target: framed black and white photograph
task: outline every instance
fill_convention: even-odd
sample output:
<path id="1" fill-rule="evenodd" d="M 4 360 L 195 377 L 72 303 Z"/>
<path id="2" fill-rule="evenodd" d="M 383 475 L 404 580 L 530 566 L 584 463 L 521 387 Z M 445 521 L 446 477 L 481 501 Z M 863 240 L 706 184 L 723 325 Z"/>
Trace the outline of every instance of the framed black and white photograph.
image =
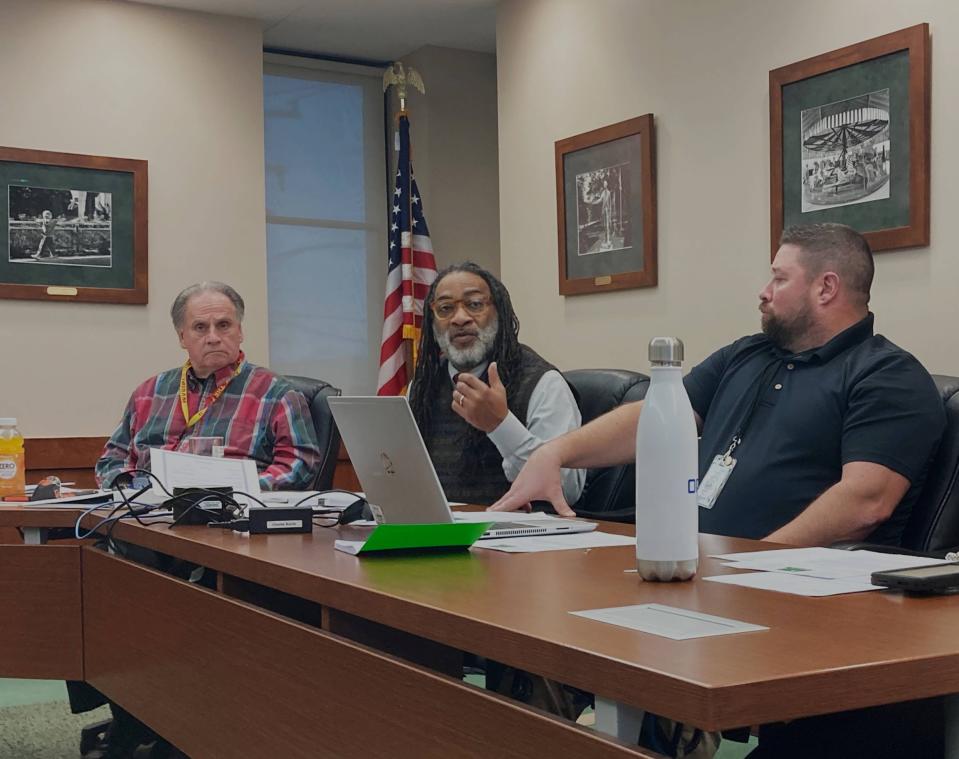
<path id="1" fill-rule="evenodd" d="M 802 171 L 800 179 L 802 198 L 802 214 L 858 203 L 872 202 L 889 199 L 892 148 L 890 136 L 889 88 L 874 92 L 866 93 L 833 103 L 808 108 L 802 111 Z"/>
<path id="2" fill-rule="evenodd" d="M 147 302 L 147 166 L 145 161 L 8 148 L 0 148 L 0 200 L 4 215 L 0 230 L 0 297 L 32 299 L 143 304 Z"/>
<path id="3" fill-rule="evenodd" d="M 558 141 L 555 145 L 557 196 L 559 291 L 563 296 L 657 285 L 655 171 L 655 148 L 653 116 L 649 114 Z"/>
<path id="4" fill-rule="evenodd" d="M 583 256 L 606 252 L 629 250 L 632 246 L 632 231 L 629 204 L 624 202 L 630 197 L 630 183 L 629 162 L 589 171 L 576 175 L 577 219 L 577 256 Z"/>
<path id="5" fill-rule="evenodd" d="M 922 24 L 770 71 L 771 221 L 771 248 L 774 256 L 783 227 L 799 224 L 834 222 L 847 224 L 864 234 L 874 251 L 929 244 L 929 25 Z"/>
<path id="6" fill-rule="evenodd" d="M 8 262 L 35 265 L 112 267 L 112 193 L 72 189 L 43 188 L 25 185 L 8 187 Z"/>

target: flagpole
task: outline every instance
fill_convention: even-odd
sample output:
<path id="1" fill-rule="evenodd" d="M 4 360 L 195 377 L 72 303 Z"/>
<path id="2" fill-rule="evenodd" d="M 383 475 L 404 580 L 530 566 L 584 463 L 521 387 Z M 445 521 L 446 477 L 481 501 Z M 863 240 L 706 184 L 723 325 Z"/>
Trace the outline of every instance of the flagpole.
<path id="1" fill-rule="evenodd" d="M 404 337 L 404 348 L 406 368 L 408 383 L 412 381 L 414 374 L 417 357 L 416 354 L 418 346 L 419 331 L 415 327 L 415 318 L 414 320 L 413 334 Z M 410 139 L 408 149 L 407 160 L 409 168 L 409 173 L 406 191 L 406 199 L 408 218 L 412 219 L 412 192 L 413 178 L 412 143 Z M 404 117 L 409 121 L 409 114 L 405 107 L 405 88 L 400 88 L 400 109 L 396 117 L 397 129 L 399 129 L 400 119 Z M 412 223 L 409 230 L 412 239 Z M 411 253 L 411 266 L 412 264 L 412 251 Z"/>
<path id="2" fill-rule="evenodd" d="M 412 378 L 416 363 L 426 290 L 435 278 L 436 266 L 421 199 L 414 196 L 415 180 L 413 171 L 409 116 L 406 106 L 406 86 L 413 86 L 425 95 L 425 88 L 418 72 L 398 62 L 389 66 L 383 76 L 384 92 L 395 85 L 400 107 L 395 116 L 398 158 L 396 166 L 395 197 L 391 199 L 391 233 L 384 312 L 384 321 L 377 394 L 386 395 L 402 394 Z"/>

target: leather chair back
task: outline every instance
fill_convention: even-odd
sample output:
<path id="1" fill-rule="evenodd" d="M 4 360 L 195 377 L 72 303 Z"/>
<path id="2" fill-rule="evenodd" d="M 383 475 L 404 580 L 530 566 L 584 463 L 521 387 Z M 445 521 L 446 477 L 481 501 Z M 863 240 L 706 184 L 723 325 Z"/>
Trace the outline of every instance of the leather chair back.
<path id="1" fill-rule="evenodd" d="M 341 438 L 332 416 L 327 399 L 331 396 L 341 396 L 341 390 L 324 381 L 300 376 L 284 375 L 284 379 L 304 395 L 308 403 L 321 455 L 321 464 L 309 488 L 316 490 L 326 490 L 332 487 L 334 474 Z"/>
<path id="2" fill-rule="evenodd" d="M 564 372 L 564 376 L 577 394 L 583 425 L 622 404 L 644 399 L 649 386 L 649 378 L 645 375 L 627 370 L 609 369 L 583 369 Z M 582 517 L 612 521 L 629 522 L 635 519 L 635 468 L 633 464 L 610 467 L 588 470 L 584 490 L 578 502 L 573 507 L 577 514 Z"/>
<path id="3" fill-rule="evenodd" d="M 943 375 L 932 375 L 944 401 L 946 414 L 946 427 L 937 453 L 930 467 L 925 484 L 905 527 L 901 543 L 903 547 L 924 552 L 941 553 L 959 546 L 959 377 Z"/>

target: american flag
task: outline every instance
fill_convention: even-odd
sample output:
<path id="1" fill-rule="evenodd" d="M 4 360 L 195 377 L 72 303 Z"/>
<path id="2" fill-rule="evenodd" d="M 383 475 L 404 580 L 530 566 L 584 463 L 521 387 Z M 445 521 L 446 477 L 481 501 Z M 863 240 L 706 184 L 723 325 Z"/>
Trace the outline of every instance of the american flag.
<path id="1" fill-rule="evenodd" d="M 395 186 L 391 202 L 388 266 L 377 395 L 400 395 L 409 381 L 406 363 L 408 345 L 417 346 L 422 323 L 423 303 L 430 286 L 436 277 L 436 265 L 428 230 L 410 159 L 409 123 L 406 115 L 401 115 L 399 121 L 400 146 Z"/>

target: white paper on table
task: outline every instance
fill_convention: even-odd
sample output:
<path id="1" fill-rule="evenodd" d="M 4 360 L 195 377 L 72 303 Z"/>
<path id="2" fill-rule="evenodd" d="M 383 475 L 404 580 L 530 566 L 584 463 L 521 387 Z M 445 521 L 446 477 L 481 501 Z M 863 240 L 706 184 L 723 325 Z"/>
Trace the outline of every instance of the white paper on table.
<path id="1" fill-rule="evenodd" d="M 343 495 L 345 500 L 343 507 L 326 502 L 329 496 L 319 496 L 320 491 L 272 491 L 261 493 L 260 500 L 268 507 L 291 507 L 298 503 L 300 507 L 312 507 L 334 509 L 340 509 L 356 500 L 355 496 L 336 494 L 338 496 Z M 318 504 L 318 500 L 323 500 L 322 504 Z"/>
<path id="2" fill-rule="evenodd" d="M 607 608 L 573 612 L 571 614 L 610 624 L 677 640 L 683 640 L 744 632 L 768 630 L 767 627 L 685 609 L 656 604 L 641 604 L 629 606 Z"/>
<path id="3" fill-rule="evenodd" d="M 837 579 L 868 578 L 873 572 L 893 570 L 926 565 L 950 563 L 944 560 L 898 554 L 890 554 L 866 550 L 850 551 L 837 549 L 815 548 L 805 550 L 810 553 L 791 553 L 783 557 L 781 551 L 765 552 L 768 556 L 750 557 L 748 553 L 742 559 L 724 564 L 729 567 L 739 569 L 778 572 L 825 579 Z"/>
<path id="4" fill-rule="evenodd" d="M 67 493 L 58 498 L 19 502 L 6 502 L 3 504 L 8 506 L 35 507 L 46 507 L 57 506 L 70 507 L 74 508 L 88 506 L 92 507 L 98 501 L 102 502 L 111 500 L 112 491 L 106 490 L 96 490 L 80 495 Z"/>
<path id="5" fill-rule="evenodd" d="M 848 579 L 824 579 L 777 572 L 749 572 L 751 573 L 732 574 L 702 578 L 705 580 L 739 586 L 787 593 L 811 597 L 818 597 L 878 590 L 880 587 L 864 581 L 856 581 L 852 578 Z"/>
<path id="6" fill-rule="evenodd" d="M 243 459 L 202 456 L 161 449 L 150 448 L 151 471 L 171 493 L 174 487 L 187 488 L 230 487 L 234 490 L 249 494 L 255 497 L 260 497 L 260 484 L 255 462 L 251 459 Z M 153 492 L 163 496 L 163 491 L 154 480 Z M 245 499 L 241 496 L 236 496 L 237 502 L 244 503 Z"/>
<path id="7" fill-rule="evenodd" d="M 336 539 L 334 542 L 335 549 L 339 550 L 352 555 L 357 555 L 365 543 L 365 541 L 359 541 Z"/>
<path id="8" fill-rule="evenodd" d="M 769 560 L 778 561 L 791 561 L 799 559 L 810 561 L 815 557 L 829 556 L 832 551 L 839 550 L 820 547 L 777 549 L 764 551 L 746 552 L 723 554 L 710 554 L 710 557 L 732 562 Z"/>
<path id="9" fill-rule="evenodd" d="M 594 532 L 567 534 L 527 536 L 521 537 L 482 539 L 473 544 L 473 548 L 481 548 L 513 553 L 538 552 L 562 550 L 585 549 L 615 546 L 635 545 L 635 539 L 631 537 L 593 531 Z"/>

